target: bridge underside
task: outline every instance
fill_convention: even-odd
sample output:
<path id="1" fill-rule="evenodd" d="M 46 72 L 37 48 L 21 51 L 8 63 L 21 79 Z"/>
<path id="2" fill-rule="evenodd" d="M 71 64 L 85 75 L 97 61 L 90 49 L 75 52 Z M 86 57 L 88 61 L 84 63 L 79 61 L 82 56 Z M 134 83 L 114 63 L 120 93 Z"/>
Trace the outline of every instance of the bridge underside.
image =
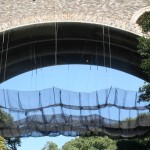
<path id="1" fill-rule="evenodd" d="M 134 34 L 125 31 L 110 27 L 96 24 L 83 23 L 71 22 L 60 22 L 56 23 L 47 23 L 30 25 L 16 28 L 0 33 L 0 43 L 1 51 L 0 55 L 1 59 L 0 64 L 0 83 L 22 73 L 35 69 L 42 67 L 55 65 L 66 64 L 85 64 L 105 66 L 120 70 L 138 77 L 148 81 L 148 77 L 141 71 L 140 64 L 141 58 L 137 51 L 138 36 Z"/>

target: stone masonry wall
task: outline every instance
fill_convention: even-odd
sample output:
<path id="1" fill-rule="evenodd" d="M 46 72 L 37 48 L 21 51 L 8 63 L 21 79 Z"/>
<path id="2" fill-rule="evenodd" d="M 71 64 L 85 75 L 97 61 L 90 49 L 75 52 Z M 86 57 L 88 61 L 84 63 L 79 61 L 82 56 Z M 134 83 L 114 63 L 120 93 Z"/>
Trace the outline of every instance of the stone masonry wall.
<path id="1" fill-rule="evenodd" d="M 150 0 L 0 0 L 0 31 L 7 30 L 7 29 L 30 24 L 37 23 L 41 23 L 55 21 L 70 21 L 89 22 L 93 23 L 104 24 L 112 26 L 133 32 L 139 34 L 140 34 L 141 30 L 140 29 L 136 24 L 132 24 L 130 21 L 134 13 L 141 9 L 145 7 L 150 6 Z"/>

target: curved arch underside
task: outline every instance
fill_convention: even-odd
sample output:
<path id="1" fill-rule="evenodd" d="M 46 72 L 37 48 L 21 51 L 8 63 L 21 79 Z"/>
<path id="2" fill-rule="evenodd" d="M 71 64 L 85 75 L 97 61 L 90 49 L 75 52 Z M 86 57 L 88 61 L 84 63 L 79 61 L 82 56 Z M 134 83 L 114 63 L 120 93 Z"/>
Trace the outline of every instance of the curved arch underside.
<path id="1" fill-rule="evenodd" d="M 59 22 L 55 23 L 49 23 L 37 24 L 20 27 L 5 31 L 2 33 L 0 33 L 0 45 L 1 49 L 0 58 L 0 83 L 22 73 L 35 69 L 42 67 L 55 65 L 66 64 L 85 64 L 105 66 L 120 70 L 138 77 L 148 81 L 148 77 L 141 71 L 140 64 L 141 58 L 137 51 L 138 36 L 134 34 L 125 31 L 110 27 L 96 24 L 81 23 L 75 22 Z"/>

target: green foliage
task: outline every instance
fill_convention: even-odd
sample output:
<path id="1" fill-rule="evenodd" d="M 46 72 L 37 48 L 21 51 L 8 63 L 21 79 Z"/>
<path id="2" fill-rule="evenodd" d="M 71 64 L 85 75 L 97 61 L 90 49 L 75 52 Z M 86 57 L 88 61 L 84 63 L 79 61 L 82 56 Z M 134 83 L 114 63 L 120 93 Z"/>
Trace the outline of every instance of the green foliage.
<path id="1" fill-rule="evenodd" d="M 8 150 L 7 145 L 6 147 L 5 139 L 2 137 L 0 137 L 0 150 Z"/>
<path id="2" fill-rule="evenodd" d="M 58 147 L 58 145 L 52 142 L 47 142 L 43 148 L 40 150 L 59 150 Z"/>
<path id="3" fill-rule="evenodd" d="M 125 124 L 126 121 L 126 124 L 131 124 L 133 122 L 140 120 L 147 120 L 148 119 L 149 121 L 150 117 L 150 113 L 148 112 L 144 112 L 146 113 L 142 113 L 137 116 L 138 117 L 132 118 L 127 118 L 123 120 Z"/>
<path id="4" fill-rule="evenodd" d="M 21 146 L 21 143 L 20 138 L 5 138 L 5 144 L 8 146 L 9 150 L 17 150 L 17 146 Z M 0 122 L 12 122 L 13 120 L 12 116 L 11 116 L 7 113 L 1 109 L 0 110 Z"/>
<path id="5" fill-rule="evenodd" d="M 91 137 L 83 137 L 75 138 L 75 139 L 68 142 L 64 144 L 64 147 L 63 145 L 62 150 L 116 150 L 116 142 L 107 137 L 103 137 L 93 136 Z"/>
<path id="6" fill-rule="evenodd" d="M 13 121 L 13 118 L 7 113 L 1 109 L 0 110 L 0 122 L 4 122 L 11 121 L 9 122 Z"/>
<path id="7" fill-rule="evenodd" d="M 117 144 L 117 150 L 135 150 L 133 149 L 138 150 L 150 150 L 150 137 L 145 137 L 143 138 L 144 137 L 140 138 L 130 139 L 118 140 L 116 146 Z"/>
<path id="8" fill-rule="evenodd" d="M 138 51 L 142 58 L 141 65 L 141 67 L 144 73 L 145 72 L 150 78 L 150 37 L 140 37 L 139 39 L 138 48 L 139 50 Z M 143 31 L 145 32 L 149 32 L 150 30 L 150 12 L 146 12 L 138 19 L 137 23 L 141 26 Z M 141 91 L 141 95 L 139 97 L 139 102 L 142 101 L 150 101 L 150 85 L 149 83 L 145 83 L 139 90 L 140 93 Z"/>
<path id="9" fill-rule="evenodd" d="M 145 150 L 150 150 L 150 137 L 146 137 L 142 138 L 136 139 L 137 142 L 145 146 Z"/>
<path id="10" fill-rule="evenodd" d="M 148 137 L 141 138 L 129 139 L 125 139 L 113 140 L 106 136 L 104 137 L 93 136 L 91 137 L 78 137 L 68 142 L 63 145 L 62 150 L 150 150 L 150 138 Z M 45 146 L 41 149 L 44 150 L 59 150 L 57 144 L 56 144 L 52 142 L 47 142 Z M 141 114 L 139 117 L 143 116 L 147 116 L 147 114 Z"/>
<path id="11" fill-rule="evenodd" d="M 8 144 L 9 150 L 17 150 L 17 146 L 21 146 L 21 143 L 20 138 L 7 138 L 5 139 L 6 141 L 7 146 Z"/>
<path id="12" fill-rule="evenodd" d="M 146 37 L 148 38 L 144 37 L 140 37 L 139 40 L 138 49 L 139 49 L 138 51 L 142 58 L 141 65 L 141 67 L 144 73 L 145 72 L 150 78 L 150 38 Z M 149 83 L 145 83 L 142 87 L 139 88 L 139 92 L 141 93 L 139 97 L 139 102 L 142 101 L 150 101 L 150 85 Z"/>
<path id="13" fill-rule="evenodd" d="M 139 88 L 139 92 L 141 93 L 139 97 L 139 102 L 144 101 L 150 101 L 150 84 L 149 83 L 145 83 L 142 87 Z"/>
<path id="14" fill-rule="evenodd" d="M 141 26 L 143 31 L 145 32 L 149 32 L 150 30 L 150 12 L 148 12 L 150 11 L 146 12 L 142 15 L 141 15 L 137 21 L 137 23 Z"/>
<path id="15" fill-rule="evenodd" d="M 150 76 L 150 38 L 142 37 L 140 37 L 139 40 L 138 48 L 139 50 L 138 51 L 142 57 L 141 67 L 145 73 L 149 76 Z"/>
<path id="16" fill-rule="evenodd" d="M 150 115 L 148 111 L 147 113 L 143 113 L 139 114 L 140 115 L 136 118 L 139 119 L 146 119 L 144 120 L 149 119 Z"/>
<path id="17" fill-rule="evenodd" d="M 136 140 L 130 140 L 132 139 L 128 140 L 118 140 L 117 145 L 117 150 L 149 150 L 145 148 L 147 147 L 143 144 L 145 143 L 141 143 Z"/>
<path id="18" fill-rule="evenodd" d="M 126 139 L 121 139 L 116 141 L 116 144 L 117 150 L 135 150 L 133 149 L 138 150 L 150 150 L 150 137 L 143 137 L 145 138 L 141 137 L 143 138 Z M 145 120 L 150 117 L 149 114 L 150 113 L 141 113 L 140 115 L 135 118 L 127 118 L 124 120 L 122 121 L 133 122 L 131 121 L 136 121 L 138 119 L 145 119 Z"/>

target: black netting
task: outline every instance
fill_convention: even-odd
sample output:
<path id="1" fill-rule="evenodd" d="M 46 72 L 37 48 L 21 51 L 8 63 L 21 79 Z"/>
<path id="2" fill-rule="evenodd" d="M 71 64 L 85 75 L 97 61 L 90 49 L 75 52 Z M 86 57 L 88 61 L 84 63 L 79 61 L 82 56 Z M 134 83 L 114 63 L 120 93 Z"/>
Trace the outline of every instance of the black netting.
<path id="1" fill-rule="evenodd" d="M 31 136 L 35 137 L 42 136 L 56 136 L 61 134 L 67 136 L 79 136 L 102 135 L 107 135 L 113 137 L 131 137 L 148 135 L 150 130 L 149 128 L 150 124 L 150 118 L 149 114 L 148 103 L 144 102 L 138 103 L 139 92 L 120 90 L 122 89 L 112 88 L 108 89 L 89 93 L 85 93 L 73 92 L 60 89 L 56 88 L 51 88 L 39 91 L 32 91 L 28 92 L 22 91 L 4 90 L 0 90 L 0 105 L 2 110 L 10 115 L 14 119 L 5 119 L 5 121 L 1 119 L 0 126 L 0 135 L 6 137 L 26 137 Z"/>

